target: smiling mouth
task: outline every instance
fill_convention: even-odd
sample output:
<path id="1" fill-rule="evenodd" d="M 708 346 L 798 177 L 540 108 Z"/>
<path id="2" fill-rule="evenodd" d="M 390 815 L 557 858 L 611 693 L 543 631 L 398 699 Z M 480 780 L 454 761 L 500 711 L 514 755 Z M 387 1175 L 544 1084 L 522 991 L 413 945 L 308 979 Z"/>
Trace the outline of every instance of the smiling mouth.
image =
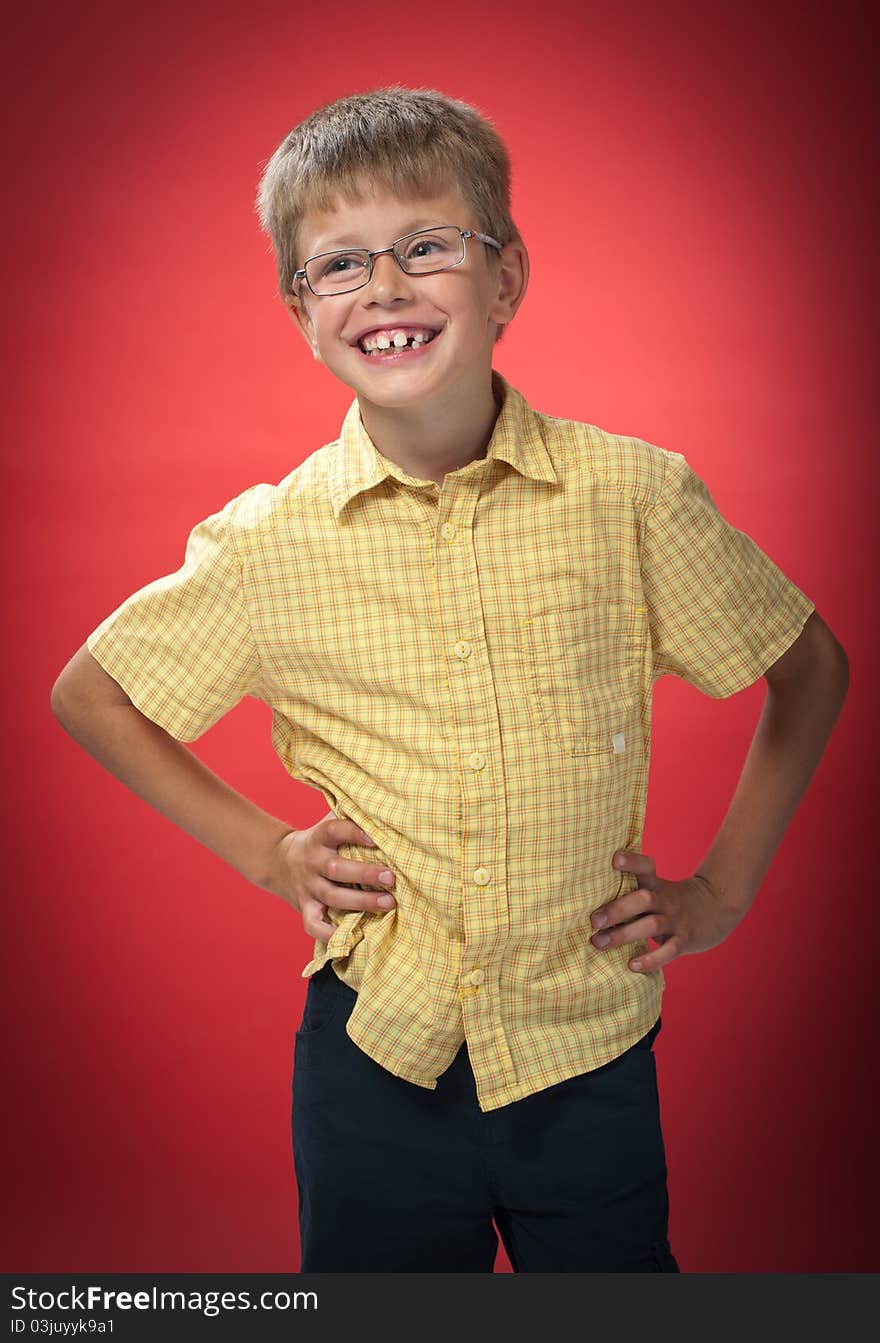
<path id="1" fill-rule="evenodd" d="M 423 353 L 426 348 L 434 343 L 440 334 L 439 330 L 426 337 L 422 334 L 416 337 L 407 335 L 405 344 L 396 344 L 393 338 L 387 347 L 381 348 L 377 347 L 365 348 L 362 341 L 356 342 L 355 347 L 363 357 L 375 363 L 384 362 L 394 362 L 403 358 L 413 358 Z M 404 331 L 399 335 L 406 335 Z M 371 339 L 369 334 L 366 339 Z"/>

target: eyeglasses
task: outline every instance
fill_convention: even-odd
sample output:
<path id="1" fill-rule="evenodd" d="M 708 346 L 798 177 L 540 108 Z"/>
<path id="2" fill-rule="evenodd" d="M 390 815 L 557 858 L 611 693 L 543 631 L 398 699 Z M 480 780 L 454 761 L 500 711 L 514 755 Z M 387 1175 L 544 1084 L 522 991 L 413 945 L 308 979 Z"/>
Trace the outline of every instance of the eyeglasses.
<path id="1" fill-rule="evenodd" d="M 372 275 L 374 258 L 385 253 L 392 253 L 401 269 L 407 274 L 429 274 L 449 269 L 458 265 L 466 258 L 466 239 L 473 238 L 502 251 L 503 244 L 486 234 L 473 230 L 463 230 L 455 226 L 441 226 L 417 231 L 397 240 L 389 247 L 375 251 L 359 248 L 332 251 L 316 255 L 306 260 L 303 267 L 293 273 L 291 291 L 299 296 L 298 281 L 305 279 L 311 292 L 317 296 L 335 295 L 350 292 L 369 283 Z"/>

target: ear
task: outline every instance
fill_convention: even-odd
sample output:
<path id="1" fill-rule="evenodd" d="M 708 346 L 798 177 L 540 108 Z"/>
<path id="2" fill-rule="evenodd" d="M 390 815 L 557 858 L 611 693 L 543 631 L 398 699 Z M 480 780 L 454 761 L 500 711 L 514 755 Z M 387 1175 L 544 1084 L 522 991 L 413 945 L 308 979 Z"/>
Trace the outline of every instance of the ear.
<path id="1" fill-rule="evenodd" d="M 314 327 L 307 305 L 301 298 L 293 294 L 284 294 L 283 301 L 289 315 L 303 336 L 316 361 L 322 362 L 318 350 Z"/>
<path id="2" fill-rule="evenodd" d="M 512 319 L 525 296 L 529 279 L 530 270 L 528 253 L 524 243 L 519 239 L 515 239 L 504 246 L 502 252 L 497 254 L 498 260 L 493 272 L 494 299 L 488 315 L 489 320 L 506 326 Z"/>

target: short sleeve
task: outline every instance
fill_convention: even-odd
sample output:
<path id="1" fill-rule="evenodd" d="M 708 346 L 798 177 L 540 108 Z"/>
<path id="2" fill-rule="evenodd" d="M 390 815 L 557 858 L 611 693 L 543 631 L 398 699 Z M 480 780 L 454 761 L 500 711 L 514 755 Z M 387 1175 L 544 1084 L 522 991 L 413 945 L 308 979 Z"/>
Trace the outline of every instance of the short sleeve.
<path id="1" fill-rule="evenodd" d="M 694 472 L 682 454 L 665 451 L 664 481 L 653 504 L 641 519 L 640 556 L 653 655 L 653 680 L 667 673 L 678 676 L 713 698 L 727 697 L 755 682 L 795 641 L 815 605 L 744 532 L 735 528 L 719 511 L 704 481 Z"/>
<path id="2" fill-rule="evenodd" d="M 154 580 L 131 595 L 86 637 L 88 650 L 143 714 L 181 741 L 195 741 L 249 693 L 262 699 L 260 662 L 245 606 L 240 567 L 230 530 L 238 497 L 195 525 L 187 538 L 184 562 L 175 573 Z"/>

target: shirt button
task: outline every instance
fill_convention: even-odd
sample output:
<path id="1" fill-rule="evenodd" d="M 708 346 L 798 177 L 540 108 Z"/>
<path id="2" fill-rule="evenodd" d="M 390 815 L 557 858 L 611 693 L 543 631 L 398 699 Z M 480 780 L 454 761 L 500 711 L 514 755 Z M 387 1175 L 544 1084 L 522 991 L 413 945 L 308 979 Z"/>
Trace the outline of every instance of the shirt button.
<path id="1" fill-rule="evenodd" d="M 472 646 L 468 641 L 460 640 L 454 646 L 454 650 L 457 656 L 462 659 L 469 657 L 472 650 Z"/>
<path id="2" fill-rule="evenodd" d="M 483 753 L 476 751 L 470 754 L 468 761 L 469 765 L 475 770 L 481 770 L 485 765 L 485 757 Z"/>
<path id="3" fill-rule="evenodd" d="M 456 526 L 448 521 L 441 526 L 441 534 L 443 539 L 450 540 L 456 535 Z"/>
<path id="4" fill-rule="evenodd" d="M 470 983 L 474 985 L 481 985 L 485 980 L 485 973 L 480 967 L 471 972 L 468 978 Z"/>
<path id="5" fill-rule="evenodd" d="M 486 885 L 490 882 L 491 876 L 489 869 L 485 867 L 479 867 L 473 871 L 473 879 L 475 883 L 482 886 Z"/>

